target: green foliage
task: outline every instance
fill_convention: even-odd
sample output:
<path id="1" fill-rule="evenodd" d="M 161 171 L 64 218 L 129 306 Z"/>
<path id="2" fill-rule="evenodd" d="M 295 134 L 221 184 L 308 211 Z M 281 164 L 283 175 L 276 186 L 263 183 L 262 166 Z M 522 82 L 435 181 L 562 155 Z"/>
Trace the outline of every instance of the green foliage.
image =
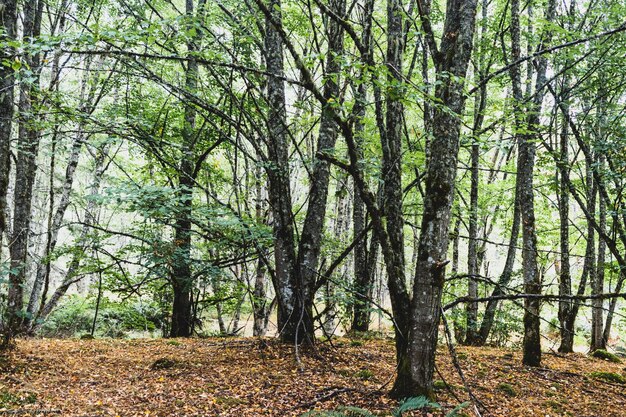
<path id="1" fill-rule="evenodd" d="M 513 340 L 518 340 L 523 331 L 523 323 L 519 318 L 521 315 L 521 308 L 517 305 L 510 303 L 501 303 L 495 315 L 492 329 L 489 340 L 494 346 L 503 347 L 514 345 Z"/>
<path id="2" fill-rule="evenodd" d="M 374 374 L 371 370 L 367 369 L 362 369 L 355 373 L 355 375 L 356 377 L 362 380 L 367 380 L 371 379 L 374 375 Z"/>
<path id="3" fill-rule="evenodd" d="M 433 389 L 440 391 L 442 390 L 449 389 L 451 386 L 444 381 L 442 380 L 436 380 L 434 381 L 433 382 Z"/>
<path id="4" fill-rule="evenodd" d="M 151 332 L 161 327 L 163 318 L 163 314 L 161 310 L 152 303 L 145 303 L 138 301 L 133 303 L 125 302 L 112 301 L 105 297 L 101 303 L 101 312 L 99 315 L 99 328 L 101 333 L 106 336 L 116 337 L 116 333 L 123 336 L 127 331 L 142 331 Z"/>
<path id="5" fill-rule="evenodd" d="M 36 403 L 37 399 L 37 394 L 30 392 L 22 392 L 18 394 L 13 393 L 5 389 L 0 391 L 0 409 L 10 409 L 14 407 L 19 407 L 28 404 L 32 404 Z"/>
<path id="6" fill-rule="evenodd" d="M 53 312 L 43 324 L 40 331 L 40 335 L 46 337 L 72 337 L 77 334 L 87 333 L 90 331 L 93 318 L 93 311 L 90 305 L 85 298 L 74 295 L 65 298 L 61 305 Z"/>
<path id="7" fill-rule="evenodd" d="M 130 332 L 151 332 L 160 328 L 163 324 L 163 313 L 155 304 L 137 300 L 113 301 L 105 297 L 101 300 L 96 327 L 96 333 L 105 337 L 124 337 Z M 72 337 L 77 335 L 90 333 L 95 313 L 95 304 L 96 300 L 94 296 L 82 297 L 74 295 L 66 297 L 64 302 L 57 308 L 43 324 L 40 331 L 40 335 L 46 337 Z"/>

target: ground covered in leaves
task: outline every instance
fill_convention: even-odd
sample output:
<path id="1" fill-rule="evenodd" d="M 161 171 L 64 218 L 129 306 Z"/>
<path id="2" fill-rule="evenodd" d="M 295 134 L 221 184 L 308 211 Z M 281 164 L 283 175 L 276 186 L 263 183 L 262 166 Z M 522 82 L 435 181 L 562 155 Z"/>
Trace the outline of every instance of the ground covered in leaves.
<path id="1" fill-rule="evenodd" d="M 392 381 L 394 369 L 394 348 L 391 340 L 355 340 L 343 339 L 319 344 L 314 350 L 294 352 L 293 346 L 282 345 L 271 339 L 177 339 L 173 340 L 20 340 L 15 350 L 0 358 L 0 415 L 121 416 L 299 416 L 311 409 L 332 409 L 343 404 L 365 408 L 377 415 L 389 416 L 397 404 L 386 396 Z M 626 386 L 618 377 L 626 377 L 626 365 L 576 354 L 564 356 L 544 354 L 544 369 L 522 368 L 520 352 L 489 348 L 458 348 L 459 361 L 482 416 L 555 416 L 599 417 L 626 416 Z M 442 347 L 439 355 L 436 386 L 441 410 L 417 415 L 443 415 L 460 403 L 468 400 L 468 394 L 446 352 Z M 475 415 L 472 405 L 462 411 L 467 415 Z"/>

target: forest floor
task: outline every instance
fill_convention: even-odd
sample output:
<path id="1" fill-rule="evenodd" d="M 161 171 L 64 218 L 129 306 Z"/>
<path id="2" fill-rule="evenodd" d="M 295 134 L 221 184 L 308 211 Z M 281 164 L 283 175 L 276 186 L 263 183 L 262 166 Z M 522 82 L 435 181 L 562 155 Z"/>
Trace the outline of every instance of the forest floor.
<path id="1" fill-rule="evenodd" d="M 0 359 L 0 415 L 121 416 L 298 416 L 311 409 L 331 409 L 343 405 L 363 407 L 378 415 L 390 415 L 397 404 L 386 396 L 392 381 L 394 369 L 394 348 L 391 340 L 358 340 L 341 339 L 320 344 L 312 351 L 295 353 L 293 347 L 282 345 L 271 339 L 231 339 L 51 340 L 19 340 L 17 348 Z M 611 372 L 625 376 L 625 364 L 616 364 L 578 354 L 563 356 L 544 354 L 544 368 L 532 369 L 521 366 L 521 353 L 510 349 L 458 347 L 458 356 L 469 387 L 481 404 L 479 409 L 482 416 L 555 416 L 599 417 L 626 416 L 626 385 L 601 379 L 593 372 Z M 442 348 L 439 353 L 437 378 L 438 400 L 444 410 L 411 414 L 441 416 L 469 397 L 446 351 Z M 475 415 L 472 405 L 462 411 L 467 415 Z"/>

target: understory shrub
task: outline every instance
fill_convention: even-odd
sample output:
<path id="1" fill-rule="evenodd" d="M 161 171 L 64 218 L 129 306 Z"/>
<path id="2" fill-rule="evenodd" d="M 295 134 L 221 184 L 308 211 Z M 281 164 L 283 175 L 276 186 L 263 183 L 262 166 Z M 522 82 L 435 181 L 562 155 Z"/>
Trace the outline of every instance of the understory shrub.
<path id="1" fill-rule="evenodd" d="M 103 337 L 124 337 L 130 331 L 145 332 L 151 332 L 161 328 L 163 324 L 163 315 L 158 307 L 153 303 L 136 300 L 114 301 L 105 297 L 101 299 L 96 325 L 96 334 Z M 84 297 L 73 295 L 67 297 L 55 311 L 45 320 L 39 332 L 40 336 L 67 338 L 85 334 L 90 332 L 95 312 L 96 297 Z"/>

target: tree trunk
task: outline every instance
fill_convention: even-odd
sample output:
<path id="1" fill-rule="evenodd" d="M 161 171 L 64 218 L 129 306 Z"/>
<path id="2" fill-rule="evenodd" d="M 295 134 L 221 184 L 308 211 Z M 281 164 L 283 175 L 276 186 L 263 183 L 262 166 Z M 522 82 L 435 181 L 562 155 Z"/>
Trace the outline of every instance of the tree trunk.
<path id="1" fill-rule="evenodd" d="M 296 333 L 301 337 L 305 335 L 299 327 L 299 316 L 300 310 L 296 311 L 302 294 L 298 294 L 293 284 L 296 278 L 293 276 L 296 259 L 296 252 L 291 208 L 290 171 L 288 161 L 289 142 L 287 128 L 283 60 L 283 43 L 279 32 L 282 25 L 281 0 L 269 0 L 268 5 L 269 15 L 266 19 L 264 43 L 265 49 L 265 61 L 268 74 L 266 91 L 268 108 L 267 123 L 268 127 L 267 154 L 269 161 L 266 168 L 269 186 L 268 191 L 274 238 L 275 273 L 273 280 L 278 306 L 278 330 L 282 341 L 296 341 Z"/>
<path id="2" fill-rule="evenodd" d="M 607 340 L 604 337 L 604 323 L 603 319 L 604 307 L 604 300 L 595 298 L 592 302 L 592 319 L 591 342 L 590 350 L 606 349 L 606 344 Z M 601 236 L 598 240 L 597 263 L 594 279 L 592 279 L 592 295 L 602 294 L 604 290 L 606 243 Z M 587 187 L 592 189 L 591 194 L 588 198 L 588 211 L 595 214 L 595 207 L 596 191 L 595 181 L 589 173 L 593 168 L 587 163 L 588 176 L 588 180 L 593 181 L 593 186 L 589 185 Z M 605 232 L 607 224 L 605 201 L 600 197 L 599 212 L 599 228 Z M 588 222 L 588 242 L 594 240 L 594 229 L 590 222 Z"/>
<path id="3" fill-rule="evenodd" d="M 10 146 L 14 108 L 14 84 L 15 80 L 13 68 L 9 65 L 1 65 L 0 68 L 0 259 L 2 254 L 2 244 L 7 225 L 7 221 L 5 217 L 7 210 L 7 195 L 10 172 Z M 10 42 L 16 39 L 17 5 L 17 0 L 0 0 L 0 6 L 3 10 L 0 14 L 0 23 L 2 30 L 0 37 L 1 42 Z M 14 49 L 7 46 L 0 50 L 0 61 L 14 62 Z"/>
<path id="4" fill-rule="evenodd" d="M 602 291 L 604 290 L 605 271 L 606 263 L 606 241 L 600 236 L 598 244 L 597 280 L 596 285 L 596 289 Z M 610 300 L 601 338 L 597 341 L 597 345 L 605 349 L 608 340 L 609 340 L 613 317 L 617 299 Z M 602 231 L 607 231 L 607 203 L 603 196 L 600 196 L 599 201 L 599 226 Z M 602 170 L 606 164 L 606 158 L 601 152 L 598 158 L 598 171 L 602 172 Z M 602 320 L 602 309 L 600 309 L 600 318 L 595 319 L 601 322 Z M 620 274 L 624 274 L 623 270 Z"/>
<path id="5" fill-rule="evenodd" d="M 33 104 L 38 99 L 37 95 L 41 62 L 38 54 L 26 55 L 26 62 L 34 74 L 34 78 L 31 82 L 22 81 L 20 88 L 19 110 L 18 153 L 16 170 L 12 241 L 9 247 L 11 259 L 11 271 L 9 275 L 9 286 L 7 308 L 8 321 L 7 326 L 7 338 L 9 339 L 17 333 L 23 322 L 25 314 L 23 310 L 24 286 L 26 282 L 26 272 L 28 265 L 28 245 L 31 229 L 31 214 L 33 187 L 37 169 L 36 160 L 38 154 L 40 134 L 39 129 L 35 126 L 37 118 Z M 24 39 L 28 43 L 40 35 L 41 19 L 43 2 L 39 1 L 25 2 L 23 27 Z"/>
<path id="6" fill-rule="evenodd" d="M 568 139 L 569 130 L 567 119 L 563 123 L 560 135 L 560 163 L 558 169 L 558 174 L 560 179 L 559 190 L 559 196 L 560 242 L 560 255 L 561 263 L 560 268 L 559 295 L 567 297 L 572 295 L 569 253 L 569 199 L 568 178 L 569 174 Z M 558 319 L 559 317 L 561 342 L 558 351 L 562 353 L 569 353 L 573 352 L 574 335 L 574 327 L 575 319 L 572 315 L 574 308 L 574 301 L 570 299 L 564 299 L 559 302 Z M 563 103 L 567 108 L 567 112 L 569 112 L 569 104 L 565 102 Z M 563 100 L 567 100 L 566 96 Z"/>
<path id="7" fill-rule="evenodd" d="M 412 379 L 408 346 L 409 338 L 409 296 L 406 286 L 404 248 L 404 221 L 402 207 L 403 194 L 402 179 L 402 131 L 403 105 L 401 101 L 403 85 L 402 62 L 404 47 L 403 16 L 404 12 L 401 0 L 387 0 L 387 50 L 386 61 L 387 69 L 386 126 L 385 133 L 381 138 L 382 151 L 383 211 L 385 217 L 388 245 L 385 260 L 390 297 L 395 324 L 395 331 L 397 363 L 397 377 L 391 392 L 394 397 L 407 397 L 406 393 L 412 389 L 411 383 Z"/>
<path id="8" fill-rule="evenodd" d="M 373 234 L 371 241 L 370 251 L 367 250 L 367 238 L 361 239 L 354 248 L 354 293 L 353 318 L 350 331 L 357 332 L 365 332 L 369 331 L 370 319 L 371 299 L 373 292 L 375 269 L 375 264 L 371 266 L 369 261 L 372 257 L 376 260 L 378 249 L 377 237 Z M 363 119 L 366 113 L 367 87 L 364 82 L 357 87 L 356 102 L 360 105 L 355 124 L 355 133 L 357 145 L 358 158 L 363 159 L 363 136 L 365 128 Z M 353 237 L 359 236 L 364 231 L 367 216 L 366 207 L 353 179 L 354 198 L 353 203 Z M 368 56 L 371 52 L 371 35 L 374 1 L 370 0 L 365 2 L 362 18 L 362 42 L 367 49 Z M 365 74 L 361 72 L 360 77 L 364 78 Z"/>
<path id="9" fill-rule="evenodd" d="M 369 330 L 370 314 L 370 301 L 372 294 L 372 283 L 369 279 L 371 275 L 368 270 L 366 261 L 367 257 L 367 239 L 361 239 L 354 248 L 354 283 L 353 287 L 354 291 L 353 318 L 351 328 L 352 332 L 366 332 Z M 359 236 L 363 231 L 365 227 L 365 207 L 363 202 L 357 192 L 355 192 L 353 207 L 353 236 Z"/>
<path id="10" fill-rule="evenodd" d="M 192 332 L 192 293 L 194 282 L 191 263 L 191 238 L 193 191 L 195 184 L 194 154 L 196 118 L 196 111 L 191 103 L 185 101 L 182 137 L 182 154 L 178 169 L 177 210 L 174 228 L 173 255 L 171 273 L 171 278 L 173 293 L 173 300 L 170 332 L 169 337 L 190 337 Z M 198 64 L 193 54 L 198 50 L 199 31 L 188 41 L 187 48 L 190 58 L 187 63 L 185 74 L 185 87 L 186 91 L 193 94 L 197 89 L 198 83 Z M 195 28 L 193 21 L 195 17 L 193 0 L 186 0 L 186 18 L 190 20 L 188 24 L 191 28 Z M 198 14 L 201 10 L 202 2 L 199 3 Z"/>
<path id="11" fill-rule="evenodd" d="M 474 136 L 471 151 L 471 176 L 470 199 L 469 233 L 468 242 L 468 296 L 474 298 L 478 298 L 478 282 L 477 277 L 479 273 L 478 246 L 478 200 L 479 178 L 479 155 L 480 148 Z M 475 345 L 478 341 L 478 302 L 471 302 L 466 304 L 466 336 L 465 343 L 468 345 Z"/>
<path id="12" fill-rule="evenodd" d="M 269 309 L 266 291 L 266 267 L 265 262 L 266 252 L 259 255 L 255 275 L 254 287 L 252 296 L 253 318 L 254 316 L 253 336 L 258 337 L 266 336 L 269 316 Z M 262 175 L 261 168 L 257 164 L 256 173 L 255 190 L 256 194 L 255 199 L 255 220 L 260 224 L 264 221 L 263 206 L 263 196 Z"/>
<path id="13" fill-rule="evenodd" d="M 522 234 L 523 240 L 522 259 L 524 292 L 528 294 L 541 294 L 541 280 L 537 264 L 537 239 L 534 212 L 533 174 L 535 151 L 535 145 L 529 135 L 520 135 L 517 176 L 520 183 L 520 208 L 522 224 Z M 524 299 L 524 319 L 523 364 L 529 366 L 540 366 L 541 362 L 540 323 L 540 301 L 536 299 Z"/>
<path id="14" fill-rule="evenodd" d="M 482 254 L 479 250 L 478 233 L 478 203 L 480 180 L 479 172 L 480 158 L 480 147 L 479 138 L 484 119 L 484 113 L 487 102 L 487 84 L 481 81 L 486 71 L 485 64 L 485 51 L 477 51 L 478 57 L 474 70 L 477 83 L 481 85 L 479 94 L 475 96 L 474 109 L 474 121 L 472 129 L 471 164 L 470 205 L 468 247 L 468 296 L 472 298 L 478 298 L 478 281 L 482 260 Z M 471 302 L 466 305 L 466 326 L 467 330 L 465 343 L 469 345 L 477 345 L 480 341 L 478 330 L 478 302 Z M 487 0 L 482 0 L 482 19 L 486 22 L 487 16 L 488 4 Z M 486 26 L 482 26 L 477 44 L 481 43 L 485 36 Z"/>
<path id="15" fill-rule="evenodd" d="M 461 121 L 465 103 L 464 82 L 472 49 L 477 1 L 450 0 L 447 4 L 441 50 L 434 53 L 437 76 L 435 96 L 443 104 L 434 108 L 433 121 L 433 137 L 430 147 L 430 158 L 426 175 L 426 185 L 416 272 L 410 309 L 410 321 L 406 355 L 400 355 L 400 359 L 407 361 L 408 372 L 403 370 L 404 363 L 400 361 L 398 374 L 392 394 L 396 397 L 405 397 L 418 395 L 433 396 L 433 378 L 438 330 L 441 308 L 441 296 L 445 277 L 446 255 L 448 246 L 451 209 L 454 193 Z"/>
<path id="16" fill-rule="evenodd" d="M 326 211 L 331 166 L 327 160 L 317 157 L 321 153 L 334 150 L 338 130 L 334 117 L 334 107 L 339 97 L 338 77 L 340 72 L 340 63 L 337 58 L 343 52 L 343 28 L 333 19 L 328 19 L 326 29 L 329 40 L 323 96 L 324 100 L 317 143 L 317 150 L 313 162 L 307 210 L 297 251 L 292 223 L 290 183 L 288 160 L 288 142 L 283 73 L 283 41 L 280 34 L 282 28 L 280 0 L 270 0 L 269 5 L 269 16 L 266 16 L 265 51 L 266 66 L 269 73 L 267 87 L 269 137 L 268 142 L 268 157 L 272 166 L 268 167 L 269 191 L 274 224 L 276 276 L 274 282 L 279 307 L 278 324 L 282 341 L 314 343 L 313 306 L 324 222 Z M 329 6 L 337 16 L 344 16 L 345 0 L 333 0 Z"/>

